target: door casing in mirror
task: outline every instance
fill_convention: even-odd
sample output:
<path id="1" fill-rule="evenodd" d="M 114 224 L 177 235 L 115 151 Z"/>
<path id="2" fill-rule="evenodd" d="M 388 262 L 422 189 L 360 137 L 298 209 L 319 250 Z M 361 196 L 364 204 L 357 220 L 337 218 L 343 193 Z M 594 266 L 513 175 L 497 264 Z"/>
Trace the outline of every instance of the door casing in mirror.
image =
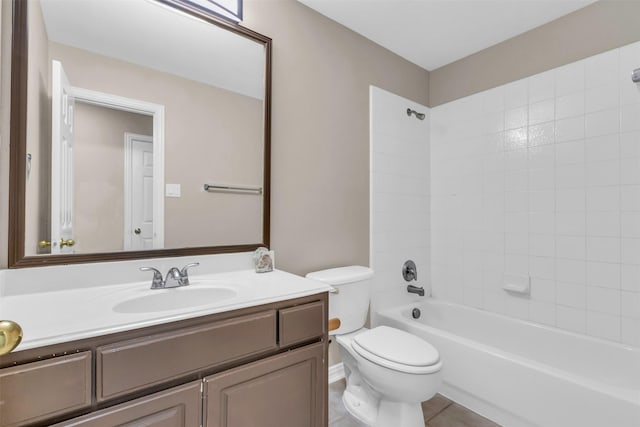
<path id="1" fill-rule="evenodd" d="M 271 39 L 241 26 L 224 21 L 190 6 L 186 0 L 155 0 L 161 3 L 263 45 L 265 53 L 264 135 L 262 241 L 248 244 L 217 246 L 204 246 L 138 251 L 126 251 L 40 256 L 25 256 L 26 177 L 27 165 L 27 123 L 28 17 L 28 0 L 13 0 L 13 25 L 11 79 L 10 165 L 9 210 L 9 240 L 8 267 L 14 268 L 62 264 L 176 256 L 182 256 L 250 251 L 261 246 L 270 246 L 270 148 L 271 88 Z"/>

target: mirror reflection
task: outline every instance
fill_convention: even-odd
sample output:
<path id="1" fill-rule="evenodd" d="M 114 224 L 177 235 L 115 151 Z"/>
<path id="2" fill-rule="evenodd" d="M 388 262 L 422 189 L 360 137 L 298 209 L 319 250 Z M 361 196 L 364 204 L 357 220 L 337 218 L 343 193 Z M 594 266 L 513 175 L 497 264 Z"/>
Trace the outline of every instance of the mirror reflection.
<path id="1" fill-rule="evenodd" d="M 249 244 L 263 242 L 265 136 L 265 45 L 152 0 L 85 1 L 73 0 L 41 0 L 29 2 L 28 27 L 27 174 L 25 186 L 25 255 L 110 252 L 136 250 Z"/>

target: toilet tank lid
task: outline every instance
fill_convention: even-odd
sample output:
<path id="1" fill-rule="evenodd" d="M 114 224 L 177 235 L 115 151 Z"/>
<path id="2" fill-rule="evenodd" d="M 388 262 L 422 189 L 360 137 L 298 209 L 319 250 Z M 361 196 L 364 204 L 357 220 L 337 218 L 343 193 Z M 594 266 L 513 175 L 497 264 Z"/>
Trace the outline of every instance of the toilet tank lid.
<path id="1" fill-rule="evenodd" d="M 345 267 L 341 267 L 317 271 L 309 273 L 304 277 L 319 281 L 331 285 L 339 285 L 368 279 L 373 276 L 373 270 L 367 267 L 359 266 L 349 266 Z"/>

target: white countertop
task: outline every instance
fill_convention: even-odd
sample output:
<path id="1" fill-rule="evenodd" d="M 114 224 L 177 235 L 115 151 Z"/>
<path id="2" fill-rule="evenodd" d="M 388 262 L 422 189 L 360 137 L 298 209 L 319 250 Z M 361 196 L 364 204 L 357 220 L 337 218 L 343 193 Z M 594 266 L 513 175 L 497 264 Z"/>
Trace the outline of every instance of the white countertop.
<path id="1" fill-rule="evenodd" d="M 0 318 L 16 321 L 23 329 L 23 340 L 13 352 L 54 344 L 92 337 L 175 321 L 326 292 L 331 288 L 327 285 L 278 270 L 271 272 L 258 274 L 251 270 L 238 271 L 190 276 L 191 285 L 186 287 L 160 290 L 150 290 L 150 281 L 66 289 L 4 296 L 0 300 Z M 236 296 L 220 301 L 201 301 L 194 307 L 143 313 L 125 313 L 114 311 L 113 307 L 122 302 L 143 296 L 159 293 L 178 292 L 205 286 L 212 281 L 237 292 Z"/>

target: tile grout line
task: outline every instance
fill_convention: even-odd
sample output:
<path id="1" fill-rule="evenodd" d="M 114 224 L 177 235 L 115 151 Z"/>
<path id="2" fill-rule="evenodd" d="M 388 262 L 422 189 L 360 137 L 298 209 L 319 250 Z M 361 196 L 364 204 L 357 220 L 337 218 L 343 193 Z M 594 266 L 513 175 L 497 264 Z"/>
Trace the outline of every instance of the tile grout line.
<path id="1" fill-rule="evenodd" d="M 447 409 L 452 405 L 454 404 L 454 401 L 450 400 L 448 401 L 450 402 L 439 411 L 429 418 L 424 420 L 426 426 L 427 423 L 432 420 L 443 412 Z"/>

